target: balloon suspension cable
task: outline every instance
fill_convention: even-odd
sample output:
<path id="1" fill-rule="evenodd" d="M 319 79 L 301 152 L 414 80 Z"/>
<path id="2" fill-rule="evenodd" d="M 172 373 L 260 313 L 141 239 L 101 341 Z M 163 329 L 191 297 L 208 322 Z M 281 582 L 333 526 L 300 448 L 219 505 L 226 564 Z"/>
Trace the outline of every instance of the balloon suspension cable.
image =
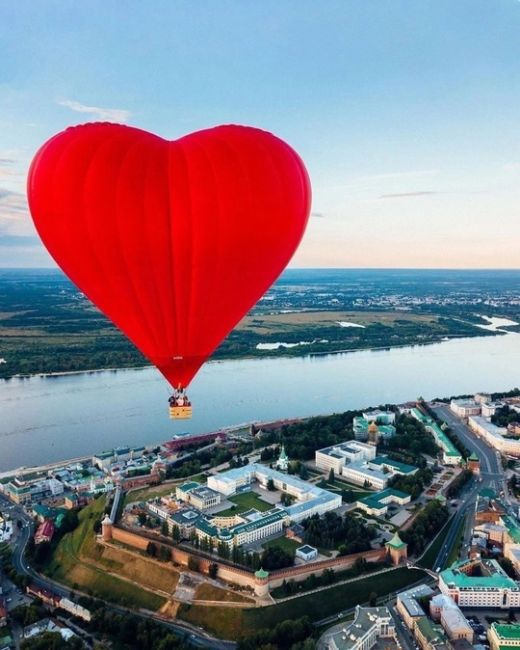
<path id="1" fill-rule="evenodd" d="M 178 407 L 187 406 L 191 406 L 191 403 L 186 393 L 186 389 L 180 385 L 175 389 L 173 393 L 169 399 L 170 406 L 180 406 Z"/>

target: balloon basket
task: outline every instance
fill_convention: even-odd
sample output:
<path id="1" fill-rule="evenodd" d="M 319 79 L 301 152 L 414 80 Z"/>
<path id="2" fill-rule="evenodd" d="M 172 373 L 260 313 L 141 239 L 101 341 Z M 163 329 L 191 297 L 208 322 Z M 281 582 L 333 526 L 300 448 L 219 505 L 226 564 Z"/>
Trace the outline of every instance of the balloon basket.
<path id="1" fill-rule="evenodd" d="M 171 419 L 190 419 L 192 416 L 192 406 L 169 406 L 169 414 Z"/>

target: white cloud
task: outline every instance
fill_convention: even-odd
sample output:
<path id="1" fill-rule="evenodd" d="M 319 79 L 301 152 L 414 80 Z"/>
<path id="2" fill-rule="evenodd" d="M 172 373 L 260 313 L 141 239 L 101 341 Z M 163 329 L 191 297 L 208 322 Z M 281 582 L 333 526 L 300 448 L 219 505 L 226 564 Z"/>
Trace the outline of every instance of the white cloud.
<path id="1" fill-rule="evenodd" d="M 81 113 L 91 114 L 97 119 L 101 121 L 124 123 L 128 121 L 131 114 L 129 110 L 114 108 L 105 108 L 85 105 L 77 101 L 71 100 L 60 100 L 56 102 L 62 106 L 69 108 L 74 111 Z"/>

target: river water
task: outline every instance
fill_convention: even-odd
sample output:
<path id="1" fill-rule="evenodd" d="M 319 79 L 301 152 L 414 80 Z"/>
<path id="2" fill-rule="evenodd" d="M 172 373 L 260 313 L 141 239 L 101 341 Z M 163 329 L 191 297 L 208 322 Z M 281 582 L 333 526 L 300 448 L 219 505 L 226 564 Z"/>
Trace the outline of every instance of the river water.
<path id="1" fill-rule="evenodd" d="M 316 356 L 211 362 L 205 365 L 189 389 L 195 412 L 192 420 L 176 423 L 168 419 L 167 408 L 168 386 L 155 369 L 107 371 L 63 376 L 14 379 L 0 383 L 0 471 L 22 466 L 30 466 L 92 453 L 123 444 L 146 444 L 167 439 L 174 433 L 211 431 L 220 427 L 253 421 L 323 414 L 385 403 L 397 403 L 414 399 L 420 395 L 425 398 L 483 391 L 507 390 L 520 385 L 520 334 L 510 333 L 504 335 L 453 340 L 431 345 Z"/>

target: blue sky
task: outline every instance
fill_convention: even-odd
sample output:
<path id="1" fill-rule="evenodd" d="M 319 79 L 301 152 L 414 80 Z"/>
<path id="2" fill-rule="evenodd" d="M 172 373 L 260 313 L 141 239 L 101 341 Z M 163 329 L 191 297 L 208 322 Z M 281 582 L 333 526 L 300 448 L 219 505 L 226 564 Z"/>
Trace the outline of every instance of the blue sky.
<path id="1" fill-rule="evenodd" d="M 193 130 L 228 122 L 251 124 L 274 132 L 297 148 L 308 166 L 313 186 L 313 214 L 306 236 L 291 265 L 321 267 L 520 267 L 520 2 L 516 0 L 264 0 L 134 1 L 0 0 L 0 266 L 40 266 L 53 264 L 36 239 L 24 198 L 25 176 L 30 159 L 40 144 L 67 125 L 100 119 L 123 121 L 173 139 Z"/>

